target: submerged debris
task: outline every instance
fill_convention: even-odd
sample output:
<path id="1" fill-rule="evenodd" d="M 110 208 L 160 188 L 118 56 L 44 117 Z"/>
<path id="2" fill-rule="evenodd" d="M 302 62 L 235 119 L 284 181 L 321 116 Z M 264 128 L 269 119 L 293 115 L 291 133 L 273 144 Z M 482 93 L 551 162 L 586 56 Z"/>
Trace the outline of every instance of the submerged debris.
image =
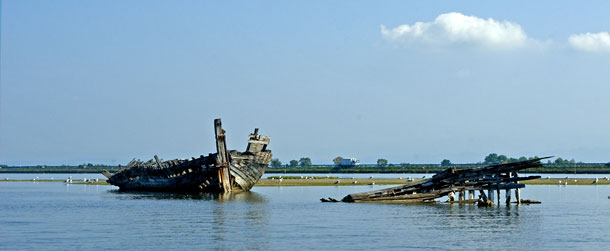
<path id="1" fill-rule="evenodd" d="M 516 202 L 511 202 L 513 203 L 528 204 L 541 204 L 542 202 L 534 200 L 521 200 L 520 202 L 514 201 Z"/>
<path id="2" fill-rule="evenodd" d="M 323 202 L 339 202 L 339 201 L 333 198 L 329 197 L 327 198 L 329 199 L 321 198 L 320 201 Z"/>

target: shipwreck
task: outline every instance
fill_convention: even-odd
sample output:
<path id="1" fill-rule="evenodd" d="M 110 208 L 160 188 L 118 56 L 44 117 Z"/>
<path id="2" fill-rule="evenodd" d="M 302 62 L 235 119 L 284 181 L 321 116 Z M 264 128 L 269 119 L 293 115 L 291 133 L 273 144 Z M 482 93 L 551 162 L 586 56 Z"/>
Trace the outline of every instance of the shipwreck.
<path id="1" fill-rule="evenodd" d="M 107 182 L 118 187 L 122 190 L 158 191 L 183 192 L 224 192 L 247 191 L 251 189 L 262 176 L 272 157 L 271 151 L 267 147 L 271 138 L 267 136 L 259 135 L 257 127 L 249 137 L 248 144 L 244 153 L 234 150 L 227 150 L 225 138 L 225 132 L 222 128 L 221 119 L 216 119 L 214 123 L 216 144 L 216 153 L 211 153 L 207 156 L 194 157 L 190 159 L 178 159 L 162 161 L 155 154 L 154 159 L 144 162 L 134 159 L 124 168 L 113 174 L 105 170 L 101 173 L 108 178 Z"/>
<path id="2" fill-rule="evenodd" d="M 447 196 L 450 203 L 476 203 L 487 206 L 493 205 L 497 194 L 498 205 L 500 202 L 500 191 L 505 189 L 505 203 L 511 203 L 511 190 L 515 191 L 515 203 L 541 203 L 536 201 L 526 200 L 521 200 L 521 189 L 526 186 L 518 181 L 537 179 L 541 176 L 530 176 L 520 177 L 518 171 L 529 168 L 533 168 L 542 167 L 540 160 L 552 157 L 544 157 L 524 161 L 492 165 L 486 167 L 463 169 L 459 170 L 454 167 L 449 168 L 427 179 L 396 187 L 366 192 L 350 194 L 344 197 L 341 202 L 394 202 L 398 203 L 411 202 L 430 202 L 442 197 Z M 340 201 L 332 198 L 324 199 L 323 197 L 322 202 L 338 202 Z M 474 198 L 477 191 L 479 192 L 478 198 Z M 468 191 L 468 197 L 465 196 Z"/>

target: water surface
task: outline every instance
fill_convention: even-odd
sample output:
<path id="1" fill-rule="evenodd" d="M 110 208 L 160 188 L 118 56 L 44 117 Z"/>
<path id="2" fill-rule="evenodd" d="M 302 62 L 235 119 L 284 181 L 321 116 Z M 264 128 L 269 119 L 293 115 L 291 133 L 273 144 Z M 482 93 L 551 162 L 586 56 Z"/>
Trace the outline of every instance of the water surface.
<path id="1" fill-rule="evenodd" d="M 607 245 L 610 234 L 606 227 L 610 225 L 610 186 L 529 186 L 523 190 L 523 198 L 543 201 L 542 205 L 500 206 L 489 208 L 480 208 L 476 206 L 438 203 L 428 204 L 319 203 L 319 197 L 340 198 L 350 193 L 380 188 L 388 186 L 272 187 L 256 187 L 250 192 L 230 196 L 157 193 L 121 193 L 111 186 L 79 185 L 58 183 L 12 182 L 0 182 L 0 250 L 31 250 L 48 249 L 63 250 L 108 249 L 112 250 L 155 249 L 183 250 L 188 249 L 221 249 L 238 250 L 249 249 L 270 250 L 305 249 L 406 249 L 413 248 L 436 249 L 543 249 L 547 250 L 570 249 L 602 249 Z"/>

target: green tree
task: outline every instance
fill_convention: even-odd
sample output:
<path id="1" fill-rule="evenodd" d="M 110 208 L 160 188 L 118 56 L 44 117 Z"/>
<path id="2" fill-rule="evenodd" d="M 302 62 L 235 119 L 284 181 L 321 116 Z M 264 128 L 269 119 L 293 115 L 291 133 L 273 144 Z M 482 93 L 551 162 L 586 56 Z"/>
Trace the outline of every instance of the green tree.
<path id="1" fill-rule="evenodd" d="M 450 160 L 446 159 L 443 159 L 441 162 L 441 166 L 450 166 L 452 164 Z"/>
<path id="2" fill-rule="evenodd" d="M 529 157 L 528 160 L 538 159 L 540 157 L 536 156 L 532 156 L 534 157 Z"/>
<path id="3" fill-rule="evenodd" d="M 527 158 L 523 156 L 519 158 L 518 161 L 526 161 L 527 159 Z"/>
<path id="4" fill-rule="evenodd" d="M 385 159 L 378 159 L 377 161 L 377 165 L 380 167 L 385 167 L 388 163 L 389 162 Z"/>
<path id="5" fill-rule="evenodd" d="M 499 155 L 495 153 L 492 153 L 485 157 L 483 164 L 499 164 L 509 162 L 510 160 L 507 156 L 503 155 Z"/>
<path id="6" fill-rule="evenodd" d="M 274 168 L 280 168 L 282 167 L 282 163 L 279 159 L 275 158 L 277 159 L 272 159 L 270 164 L 272 164 L 270 165 Z"/>
<path id="7" fill-rule="evenodd" d="M 304 158 L 300 158 L 300 160 L 298 162 L 299 166 L 303 167 L 307 167 L 312 166 L 312 162 L 310 158 L 308 157 L 302 157 Z"/>
<path id="8" fill-rule="evenodd" d="M 507 156 L 503 155 L 499 155 L 497 161 L 498 159 L 498 163 L 504 163 L 508 162 L 508 160 Z"/>
<path id="9" fill-rule="evenodd" d="M 564 164 L 565 163 L 565 159 L 564 161 L 561 157 L 559 157 L 555 160 L 555 164 Z"/>
<path id="10" fill-rule="evenodd" d="M 334 165 L 338 166 L 341 165 L 343 158 L 344 157 L 339 156 L 333 159 L 333 161 Z"/>
<path id="11" fill-rule="evenodd" d="M 498 163 L 498 155 L 496 153 L 492 153 L 487 156 L 486 156 L 484 160 L 484 164 L 494 164 Z"/>
<path id="12" fill-rule="evenodd" d="M 297 167 L 299 163 L 297 160 L 291 160 L 289 163 L 290 167 Z"/>

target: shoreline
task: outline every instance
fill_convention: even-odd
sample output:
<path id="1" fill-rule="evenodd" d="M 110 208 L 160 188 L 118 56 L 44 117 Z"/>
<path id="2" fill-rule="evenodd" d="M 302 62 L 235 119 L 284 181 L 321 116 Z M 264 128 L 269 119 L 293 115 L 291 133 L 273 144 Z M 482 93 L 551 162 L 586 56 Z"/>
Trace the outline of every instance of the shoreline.
<path id="1" fill-rule="evenodd" d="M 389 178 L 374 178 L 376 179 L 364 178 L 355 179 L 347 178 L 337 178 L 315 177 L 315 179 L 303 179 L 292 177 L 286 177 L 282 179 L 262 179 L 257 182 L 255 186 L 264 187 L 287 186 L 362 186 L 385 185 L 401 185 L 420 181 L 423 179 L 413 179 L 410 183 L 407 179 Z M 560 185 L 565 186 L 567 182 L 567 186 L 576 185 L 610 185 L 610 180 L 600 179 L 599 178 L 596 184 L 594 178 L 571 178 L 567 179 L 563 178 L 539 178 L 541 179 L 529 180 L 520 182 L 521 184 L 530 185 Z M 111 185 L 105 181 L 107 180 L 100 180 L 97 182 L 85 182 L 77 180 L 73 180 L 71 183 L 67 183 L 63 180 L 54 180 L 46 179 L 42 180 L 4 179 L 0 181 L 1 182 L 59 182 L 68 184 L 89 185 Z"/>

